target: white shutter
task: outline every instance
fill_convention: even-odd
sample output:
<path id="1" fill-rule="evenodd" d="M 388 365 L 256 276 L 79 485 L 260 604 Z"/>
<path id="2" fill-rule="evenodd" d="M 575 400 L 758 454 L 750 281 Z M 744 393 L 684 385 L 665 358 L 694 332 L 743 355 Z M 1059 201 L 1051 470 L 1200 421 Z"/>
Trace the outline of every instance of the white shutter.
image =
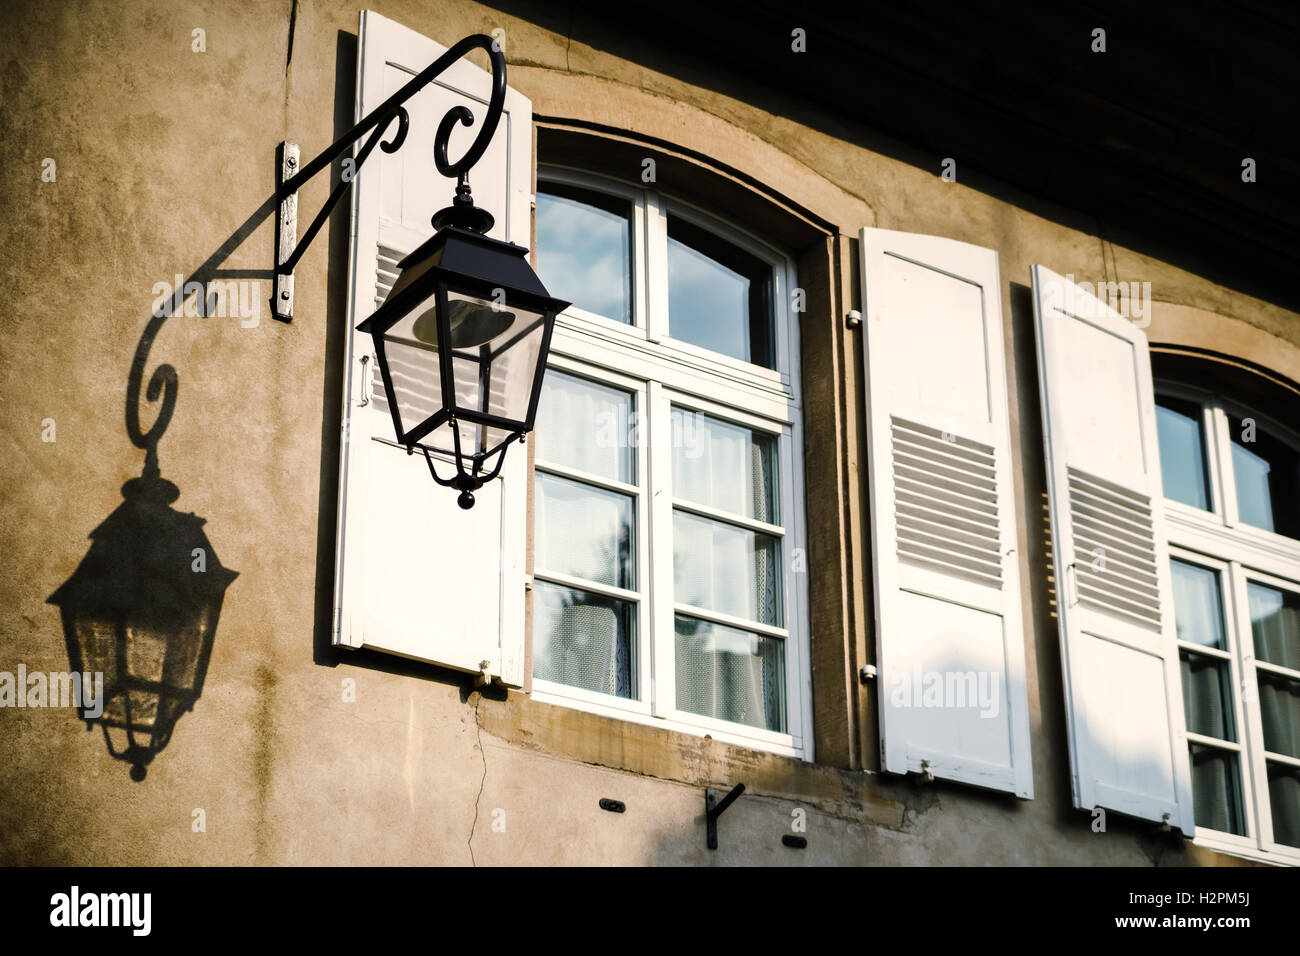
<path id="1" fill-rule="evenodd" d="M 864 343 L 882 746 L 885 771 L 931 771 L 935 776 L 1033 797 L 1016 535 L 997 257 L 993 251 L 941 238 L 864 228 L 861 243 L 865 308 Z M 986 707 L 978 706 L 980 688 L 986 693 Z"/>
<path id="2" fill-rule="evenodd" d="M 431 214 L 452 202 L 456 182 L 438 174 L 433 161 L 433 135 L 446 111 L 456 105 L 468 105 L 476 116 L 472 127 L 457 127 L 450 140 L 449 158 L 458 159 L 481 127 L 490 90 L 490 74 L 463 59 L 405 104 L 410 116 L 408 140 L 394 155 L 375 149 L 355 181 L 349 324 L 345 373 L 334 643 L 373 648 L 468 671 L 480 671 L 482 662 L 505 683 L 518 687 L 524 682 L 524 534 L 526 499 L 526 453 L 522 445 L 509 451 L 501 475 L 478 492 L 473 510 L 460 510 L 454 490 L 435 485 L 424 458 L 396 446 L 381 377 L 375 372 L 371 338 L 354 330 L 381 303 L 394 281 L 396 264 L 432 233 Z M 497 134 L 470 176 L 475 202 L 496 216 L 491 236 L 529 246 L 531 174 L 531 103 L 517 92 L 509 89 Z M 368 10 L 361 15 L 357 118 L 368 114 L 447 48 Z"/>
<path id="3" fill-rule="evenodd" d="M 1164 529 L 1154 397 L 1146 335 L 1106 305 L 1043 266 L 1032 267 L 1054 562 L 1075 806 L 1090 810 L 1098 806 L 1194 832 L 1187 751 L 1180 737 L 1183 720 L 1181 681 L 1171 600 L 1169 558 Z"/>

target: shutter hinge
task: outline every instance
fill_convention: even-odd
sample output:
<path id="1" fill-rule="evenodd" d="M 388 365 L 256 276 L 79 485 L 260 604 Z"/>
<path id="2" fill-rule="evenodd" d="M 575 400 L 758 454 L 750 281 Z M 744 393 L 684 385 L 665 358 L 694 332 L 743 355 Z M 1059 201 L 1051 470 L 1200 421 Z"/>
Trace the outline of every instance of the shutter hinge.
<path id="1" fill-rule="evenodd" d="M 875 665 L 868 664 L 861 667 L 859 671 L 860 682 L 865 684 L 876 678 L 878 672 Z"/>
<path id="2" fill-rule="evenodd" d="M 847 313 L 845 321 L 848 328 L 854 328 L 860 326 L 862 320 L 862 316 L 859 310 L 851 310 Z"/>

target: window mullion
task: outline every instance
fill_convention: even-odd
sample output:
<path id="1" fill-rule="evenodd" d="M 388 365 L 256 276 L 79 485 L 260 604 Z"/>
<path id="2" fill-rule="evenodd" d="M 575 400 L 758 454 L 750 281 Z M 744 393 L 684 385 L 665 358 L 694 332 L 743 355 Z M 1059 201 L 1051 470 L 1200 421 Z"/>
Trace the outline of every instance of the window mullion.
<path id="1" fill-rule="evenodd" d="M 669 333 L 668 300 L 668 272 L 667 261 L 668 249 L 667 216 L 660 198 L 654 191 L 647 191 L 645 203 L 645 253 L 644 257 L 646 272 L 646 331 L 648 341 L 657 343 L 667 338 Z"/>
<path id="2" fill-rule="evenodd" d="M 1236 696 L 1245 760 L 1242 770 L 1247 809 L 1254 816 L 1253 827 L 1247 832 L 1255 834 L 1260 850 L 1267 850 L 1273 843 L 1272 822 L 1259 700 L 1246 572 L 1238 561 L 1230 561 L 1227 575 L 1230 597 L 1229 638 L 1234 655 L 1238 659 Z"/>
<path id="3" fill-rule="evenodd" d="M 670 403 L 659 382 L 650 381 L 647 392 L 649 492 L 644 498 L 650 526 L 650 573 L 649 580 L 652 657 L 652 690 L 650 701 L 653 715 L 664 718 L 675 711 L 676 691 L 675 687 L 674 640 L 672 472 L 672 435 Z"/>
<path id="4" fill-rule="evenodd" d="M 1218 486 L 1221 494 L 1222 516 L 1227 527 L 1234 528 L 1238 525 L 1239 519 L 1234 471 L 1232 465 L 1232 446 L 1229 420 L 1222 405 L 1216 397 L 1209 402 L 1213 421 L 1212 441 L 1207 444 L 1213 445 L 1217 466 Z"/>

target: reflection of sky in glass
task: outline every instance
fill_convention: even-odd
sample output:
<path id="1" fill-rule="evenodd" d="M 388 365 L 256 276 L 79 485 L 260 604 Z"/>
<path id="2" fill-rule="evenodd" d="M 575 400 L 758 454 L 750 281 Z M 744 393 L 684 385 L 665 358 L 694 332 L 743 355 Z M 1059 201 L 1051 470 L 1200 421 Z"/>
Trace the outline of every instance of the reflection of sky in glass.
<path id="1" fill-rule="evenodd" d="M 625 323 L 631 323 L 630 296 L 630 230 L 628 217 L 574 199 L 546 193 L 539 189 L 537 201 L 538 268 L 544 284 L 551 295 L 572 302 L 576 307 Z"/>
<path id="2" fill-rule="evenodd" d="M 746 428 L 717 420 L 697 412 L 674 407 L 672 411 L 673 441 L 673 496 L 771 523 L 777 523 L 774 502 L 772 457 L 774 439 Z"/>
<path id="3" fill-rule="evenodd" d="M 671 337 L 745 361 L 751 360 L 749 334 L 749 280 L 705 255 L 670 237 L 668 243 L 669 297 L 669 320 Z"/>
<path id="4" fill-rule="evenodd" d="M 1236 481 L 1239 516 L 1244 523 L 1270 531 L 1274 530 L 1270 486 L 1270 462 L 1235 441 L 1232 448 L 1234 475 Z"/>
<path id="5" fill-rule="evenodd" d="M 634 481 L 633 397 L 630 393 L 550 369 L 544 378 L 535 431 L 536 453 L 539 461 L 556 463 L 605 477 L 629 483 Z"/>
<path id="6" fill-rule="evenodd" d="M 674 511 L 674 599 L 679 602 L 777 626 L 782 624 L 777 541 L 772 537 L 720 522 Z"/>
<path id="7" fill-rule="evenodd" d="M 557 573 L 625 588 L 634 588 L 633 557 L 633 504 L 629 496 L 597 488 L 575 481 L 539 472 L 536 476 L 536 510 L 537 566 L 539 571 Z"/>
<path id="8" fill-rule="evenodd" d="M 1217 572 L 1173 559 L 1171 563 L 1173 592 L 1177 637 L 1181 641 L 1226 650 L 1223 631 L 1223 616 Z"/>
<path id="9" fill-rule="evenodd" d="M 1199 406 L 1161 399 L 1157 406 L 1157 425 L 1164 496 L 1205 511 L 1209 508 L 1205 474 Z"/>

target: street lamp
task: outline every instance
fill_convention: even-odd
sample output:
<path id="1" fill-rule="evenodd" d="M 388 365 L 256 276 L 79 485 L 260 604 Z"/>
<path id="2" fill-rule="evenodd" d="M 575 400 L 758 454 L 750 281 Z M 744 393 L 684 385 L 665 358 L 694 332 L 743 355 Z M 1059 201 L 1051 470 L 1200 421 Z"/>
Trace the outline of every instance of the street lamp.
<path id="1" fill-rule="evenodd" d="M 434 138 L 434 160 L 441 175 L 458 179 L 454 203 L 433 215 L 434 236 L 399 263 L 399 273 L 384 303 L 356 328 L 373 336 L 375 353 L 387 394 L 397 440 L 411 454 L 419 447 L 437 484 L 458 489 L 460 508 L 473 508 L 475 492 L 500 472 L 509 445 L 532 430 L 555 318 L 569 303 L 551 297 L 527 261 L 527 248 L 487 237 L 494 221 L 489 211 L 474 206 L 467 174 L 486 149 L 503 111 L 507 71 L 502 51 L 490 37 L 476 34 L 459 42 L 296 174 L 296 147 L 286 142 L 277 237 L 277 319 L 291 321 L 293 267 L 356 175 L 338 185 L 299 243 L 296 238 L 296 189 L 369 130 L 371 136 L 358 151 L 353 168 L 357 174 L 377 143 L 385 152 L 394 153 L 405 141 L 410 119 L 402 104 L 468 51 L 481 47 L 491 58 L 493 88 L 483 125 L 466 154 L 455 164 L 447 160 L 448 139 L 456 124 L 472 125 L 473 113 L 461 105 L 445 113 Z M 439 476 L 432 454 L 451 456 L 455 473 Z M 391 141 L 379 142 L 392 120 L 399 124 Z"/>

